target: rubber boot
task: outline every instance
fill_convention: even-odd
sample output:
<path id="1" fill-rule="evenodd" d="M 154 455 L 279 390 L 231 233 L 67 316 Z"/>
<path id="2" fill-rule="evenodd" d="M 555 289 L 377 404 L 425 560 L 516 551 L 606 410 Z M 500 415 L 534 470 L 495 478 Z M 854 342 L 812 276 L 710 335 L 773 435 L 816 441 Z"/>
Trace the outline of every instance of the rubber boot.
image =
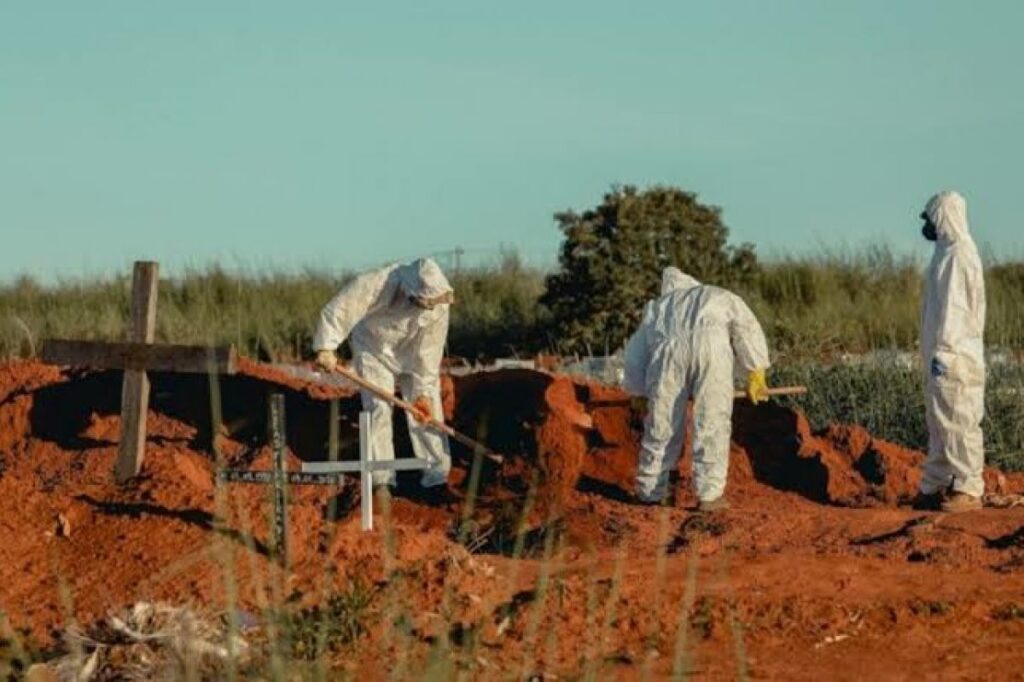
<path id="1" fill-rule="evenodd" d="M 938 492 L 927 494 L 920 491 L 911 503 L 912 508 L 916 510 L 927 511 L 939 511 L 942 505 L 944 496 L 942 492 Z"/>
<path id="2" fill-rule="evenodd" d="M 942 511 L 949 513 L 956 513 L 983 509 L 983 503 L 982 498 L 960 492 L 955 492 L 942 502 L 941 507 Z"/>

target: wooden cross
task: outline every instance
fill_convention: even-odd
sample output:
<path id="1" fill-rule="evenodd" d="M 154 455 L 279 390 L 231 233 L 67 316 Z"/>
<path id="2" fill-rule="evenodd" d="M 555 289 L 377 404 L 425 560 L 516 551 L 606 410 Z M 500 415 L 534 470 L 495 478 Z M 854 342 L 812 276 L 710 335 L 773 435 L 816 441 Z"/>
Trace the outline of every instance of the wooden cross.
<path id="1" fill-rule="evenodd" d="M 158 283 L 158 264 L 154 262 L 135 262 L 133 273 L 130 342 L 102 342 L 75 340 L 49 339 L 44 341 L 40 358 L 47 363 L 65 366 L 85 366 L 101 369 L 124 369 L 121 411 L 121 436 L 115 470 L 116 481 L 123 483 L 138 475 L 142 467 L 146 437 L 146 424 L 150 387 L 147 371 L 234 374 L 237 370 L 236 352 L 232 346 L 216 347 L 154 344 Z"/>

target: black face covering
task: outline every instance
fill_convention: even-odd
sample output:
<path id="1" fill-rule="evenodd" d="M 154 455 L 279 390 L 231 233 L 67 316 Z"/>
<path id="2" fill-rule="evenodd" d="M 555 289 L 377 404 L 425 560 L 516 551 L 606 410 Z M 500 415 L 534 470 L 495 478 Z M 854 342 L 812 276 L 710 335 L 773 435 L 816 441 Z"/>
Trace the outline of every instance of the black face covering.
<path id="1" fill-rule="evenodd" d="M 925 222 L 921 230 L 923 237 L 927 240 L 932 242 L 937 241 L 937 228 L 925 212 L 920 215 L 920 216 Z"/>

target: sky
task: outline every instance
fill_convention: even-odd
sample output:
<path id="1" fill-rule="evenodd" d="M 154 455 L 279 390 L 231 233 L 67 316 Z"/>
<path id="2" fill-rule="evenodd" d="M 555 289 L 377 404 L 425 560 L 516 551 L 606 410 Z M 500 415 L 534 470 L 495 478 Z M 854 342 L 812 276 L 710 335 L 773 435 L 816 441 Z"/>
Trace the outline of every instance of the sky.
<path id="1" fill-rule="evenodd" d="M 1017 207 L 1024 154 L 1024 41 L 1019 39 L 1024 3 L 1014 0 L 968 3 L 943 0 L 774 0 L 507 2 L 194 1 L 98 0 L 94 2 L 0 0 L 0 282 L 25 273 L 46 281 L 126 272 L 134 259 L 154 259 L 170 272 L 214 263 L 249 269 L 360 268 L 463 248 L 467 262 L 493 260 L 501 249 L 516 249 L 529 263 L 553 264 L 560 238 L 552 213 L 595 206 L 612 184 L 674 184 L 721 208 L 733 242 L 752 242 L 765 257 L 865 248 L 882 243 L 902 253 L 925 253 L 916 216 L 931 193 L 950 187 L 965 193 L 976 238 L 988 254 L 1003 258 L 1024 256 Z"/>

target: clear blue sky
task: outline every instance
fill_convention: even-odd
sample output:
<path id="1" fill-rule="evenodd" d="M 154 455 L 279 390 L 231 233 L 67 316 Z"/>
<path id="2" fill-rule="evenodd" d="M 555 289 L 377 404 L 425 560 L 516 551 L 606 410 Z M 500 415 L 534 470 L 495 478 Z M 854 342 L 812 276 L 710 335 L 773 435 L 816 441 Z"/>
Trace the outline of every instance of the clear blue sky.
<path id="1" fill-rule="evenodd" d="M 612 183 L 675 183 L 722 207 L 734 241 L 753 241 L 764 255 L 884 242 L 904 252 L 924 252 L 915 217 L 930 192 L 952 186 L 966 193 L 977 238 L 996 254 L 1022 255 L 1019 204 L 1024 153 L 1023 3 L 1012 0 L 967 3 L 935 0 L 624 2 L 197 2 L 9 0 L 0 7 L 0 281 L 25 271 L 45 279 L 111 272 L 143 257 L 161 260 L 171 269 L 217 261 L 252 267 L 359 267 L 462 246 L 481 258 L 508 244 L 535 262 L 551 262 L 560 237 L 550 216 L 555 210 L 593 206 Z"/>

